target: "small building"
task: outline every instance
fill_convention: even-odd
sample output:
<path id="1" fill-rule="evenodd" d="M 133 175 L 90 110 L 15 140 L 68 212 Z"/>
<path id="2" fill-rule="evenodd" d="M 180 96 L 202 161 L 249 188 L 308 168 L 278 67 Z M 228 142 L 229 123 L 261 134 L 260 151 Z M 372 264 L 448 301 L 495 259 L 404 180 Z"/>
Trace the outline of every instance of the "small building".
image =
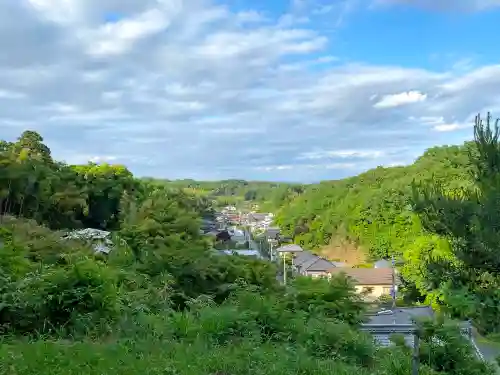
<path id="1" fill-rule="evenodd" d="M 415 322 L 421 319 L 435 319 L 435 313 L 430 306 L 417 306 L 415 307 L 399 307 L 393 310 L 382 310 L 376 313 L 367 316 L 367 322 L 361 325 L 361 330 L 367 332 L 371 333 L 376 344 L 383 347 L 391 346 L 392 343 L 390 339 L 391 335 L 396 334 L 402 335 L 407 346 L 413 347 L 414 343 L 414 334 L 416 327 Z M 470 343 L 478 358 L 484 360 L 484 355 L 476 343 L 472 335 L 472 325 L 470 321 L 464 321 L 457 323 L 461 333 Z"/>
<path id="2" fill-rule="evenodd" d="M 342 273 L 351 278 L 358 293 L 365 293 L 367 299 L 376 299 L 385 295 L 391 295 L 393 282 L 393 268 L 348 268 L 332 267 L 329 271 L 330 275 L 340 274 Z M 396 291 L 399 280 L 396 276 Z"/>
<path id="3" fill-rule="evenodd" d="M 294 264 L 294 271 L 299 274 L 304 276 L 317 277 L 328 277 L 331 269 L 336 266 L 334 263 L 327 260 L 308 251 L 301 251 L 303 252 L 298 252 L 293 262 Z"/>

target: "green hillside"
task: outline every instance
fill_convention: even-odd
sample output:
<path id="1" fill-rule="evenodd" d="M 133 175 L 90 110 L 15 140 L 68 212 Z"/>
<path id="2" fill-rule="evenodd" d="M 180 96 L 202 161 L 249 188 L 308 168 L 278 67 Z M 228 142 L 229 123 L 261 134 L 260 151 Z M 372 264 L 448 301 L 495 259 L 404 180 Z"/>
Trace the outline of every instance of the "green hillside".
<path id="1" fill-rule="evenodd" d="M 326 245 L 340 236 L 345 236 L 358 245 L 371 257 L 375 259 L 384 258 L 394 254 L 399 256 L 419 238 L 425 235 L 411 208 L 412 189 L 411 185 L 413 181 L 440 184 L 451 190 L 471 186 L 468 152 L 472 144 L 468 143 L 461 146 L 453 146 L 435 147 L 428 150 L 411 165 L 407 166 L 386 168 L 380 167 L 373 169 L 354 177 L 337 181 L 329 181 L 307 186 L 303 194 L 280 208 L 276 221 L 288 235 L 295 236 L 295 242 L 299 243 L 307 248 L 316 249 Z"/>

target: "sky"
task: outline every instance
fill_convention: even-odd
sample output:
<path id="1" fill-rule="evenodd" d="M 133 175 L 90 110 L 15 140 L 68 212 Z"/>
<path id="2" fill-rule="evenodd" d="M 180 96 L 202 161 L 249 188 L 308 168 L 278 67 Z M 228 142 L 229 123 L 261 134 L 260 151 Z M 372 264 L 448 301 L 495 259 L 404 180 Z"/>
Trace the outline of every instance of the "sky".
<path id="1" fill-rule="evenodd" d="M 408 164 L 433 145 L 458 144 L 472 138 L 473 116 L 489 112 L 500 117 L 500 50 L 498 46 L 498 26 L 500 19 L 500 0 L 103 0 L 0 0 L 0 139 L 13 140 L 27 129 L 41 133 L 56 159 L 70 163 L 103 162 L 125 165 L 138 176 L 208 180 L 235 178 L 258 180 L 314 182 L 354 175 L 373 167 Z"/>

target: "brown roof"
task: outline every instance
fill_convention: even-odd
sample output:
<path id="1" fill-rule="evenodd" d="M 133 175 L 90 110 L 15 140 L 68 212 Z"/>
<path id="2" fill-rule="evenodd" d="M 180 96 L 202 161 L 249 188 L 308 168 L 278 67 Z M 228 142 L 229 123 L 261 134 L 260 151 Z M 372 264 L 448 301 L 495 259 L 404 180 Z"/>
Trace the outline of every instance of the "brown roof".
<path id="1" fill-rule="evenodd" d="M 392 268 L 333 268 L 328 271 L 333 275 L 343 273 L 355 279 L 355 284 L 360 285 L 392 285 Z"/>

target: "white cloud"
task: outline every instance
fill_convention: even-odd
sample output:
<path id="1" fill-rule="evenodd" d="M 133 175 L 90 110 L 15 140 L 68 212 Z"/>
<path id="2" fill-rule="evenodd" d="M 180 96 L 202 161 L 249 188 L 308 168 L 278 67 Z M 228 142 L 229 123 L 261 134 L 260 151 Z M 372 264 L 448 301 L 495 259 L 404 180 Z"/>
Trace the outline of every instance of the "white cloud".
<path id="1" fill-rule="evenodd" d="M 132 18 L 127 19 L 123 19 L 115 23 L 107 23 L 94 30 L 82 30 L 78 36 L 87 47 L 87 51 L 90 55 L 99 56 L 106 56 L 124 53 L 130 49 L 134 43 L 142 39 L 155 34 L 167 28 L 170 23 L 169 17 L 175 17 L 176 11 L 167 16 L 164 12 L 158 9 L 150 9 Z"/>
<path id="2" fill-rule="evenodd" d="M 404 92 L 396 94 L 384 95 L 381 100 L 374 104 L 374 108 L 389 108 L 396 107 L 408 104 L 424 101 L 427 99 L 427 95 L 422 93 L 418 91 L 407 91 L 409 92 Z"/>
<path id="3" fill-rule="evenodd" d="M 444 132 L 453 131 L 461 128 L 461 125 L 454 123 L 450 123 L 452 124 L 442 124 L 434 126 L 433 129 L 440 132 Z"/>
<path id="4" fill-rule="evenodd" d="M 4 90 L 0 89 L 0 99 L 20 99 L 25 97 L 25 94 L 15 91 L 8 90 Z"/>
<path id="5" fill-rule="evenodd" d="M 409 162 L 426 148 L 435 144 L 459 142 L 471 137 L 470 125 L 477 111 L 500 110 L 500 64 L 439 72 L 423 69 L 343 61 L 330 47 L 339 41 L 318 26 L 316 16 L 341 21 L 351 9 L 346 4 L 324 8 L 317 2 L 298 3 L 286 14 L 275 16 L 251 8 L 236 12 L 212 0 L 21 0 L 0 2 L 0 44 L 5 52 L 0 58 L 0 136 L 13 139 L 27 128 L 39 131 L 58 158 L 78 163 L 93 159 L 126 163 L 136 174 L 166 177 L 275 179 L 308 181 L 342 177 L 379 165 Z"/>

